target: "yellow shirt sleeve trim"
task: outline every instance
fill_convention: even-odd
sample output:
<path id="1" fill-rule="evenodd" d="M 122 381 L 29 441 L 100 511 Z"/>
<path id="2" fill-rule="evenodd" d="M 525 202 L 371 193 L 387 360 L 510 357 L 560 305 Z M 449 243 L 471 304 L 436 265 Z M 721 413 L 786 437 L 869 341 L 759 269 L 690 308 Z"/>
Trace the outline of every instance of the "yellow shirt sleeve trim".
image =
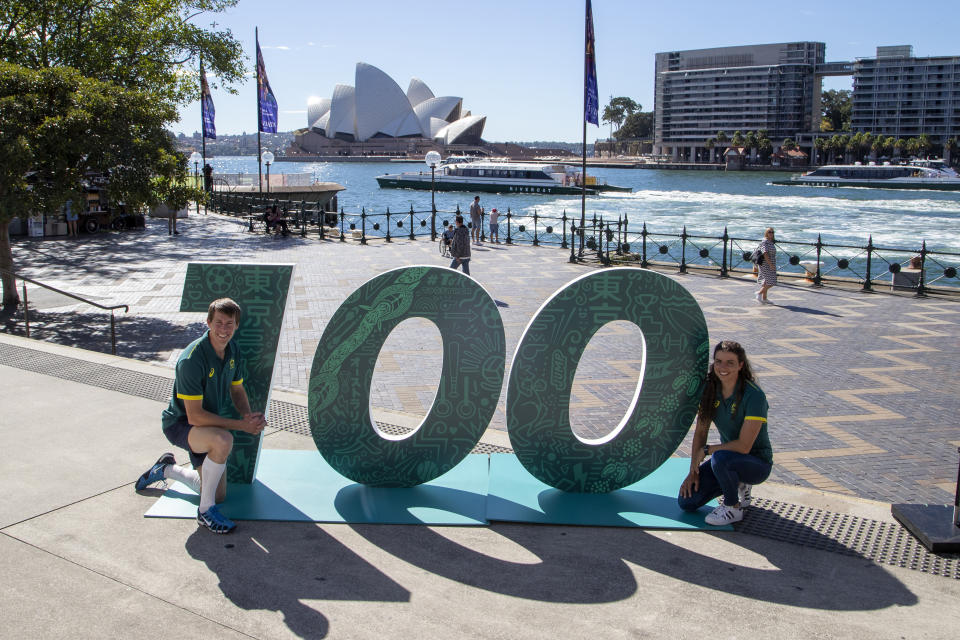
<path id="1" fill-rule="evenodd" d="M 241 380 L 236 380 L 231 382 L 232 385 L 234 386 L 243 384 L 243 379 L 239 379 Z"/>
<path id="2" fill-rule="evenodd" d="M 203 399 L 203 395 L 186 395 L 178 393 L 177 396 L 179 399 L 190 400 L 201 400 Z"/>
<path id="3" fill-rule="evenodd" d="M 746 420 L 756 420 L 762 422 L 767 422 L 767 418 L 759 416 L 747 416 L 743 419 Z"/>

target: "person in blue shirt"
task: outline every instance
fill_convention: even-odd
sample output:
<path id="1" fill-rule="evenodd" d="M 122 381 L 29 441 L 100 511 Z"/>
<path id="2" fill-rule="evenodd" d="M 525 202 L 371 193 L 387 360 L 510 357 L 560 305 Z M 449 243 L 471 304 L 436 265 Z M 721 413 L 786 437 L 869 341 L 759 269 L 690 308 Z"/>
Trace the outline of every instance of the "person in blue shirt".
<path id="1" fill-rule="evenodd" d="M 695 511 L 716 497 L 723 495 L 723 503 L 705 517 L 706 524 L 726 525 L 743 519 L 743 510 L 751 503 L 751 486 L 766 481 L 772 469 L 773 457 L 767 426 L 768 404 L 764 393 L 757 384 L 742 346 L 734 341 L 723 341 L 716 345 L 699 406 L 691 453 L 690 471 L 680 487 L 678 503 L 685 511 Z M 717 427 L 721 441 L 717 444 L 707 444 L 708 434 L 711 422 Z"/>
<path id="2" fill-rule="evenodd" d="M 233 337 L 240 320 L 240 306 L 230 298 L 220 298 L 209 305 L 207 320 L 208 330 L 199 338 L 186 347 L 178 359 L 171 402 L 162 415 L 163 433 L 171 443 L 188 451 L 193 469 L 176 466 L 173 453 L 166 453 L 136 481 L 135 489 L 139 491 L 156 482 L 167 479 L 179 480 L 200 494 L 197 523 L 218 534 L 229 533 L 236 525 L 220 513 L 216 505 L 226 498 L 226 463 L 233 446 L 232 429 L 258 435 L 266 425 L 263 413 L 252 412 L 243 384 L 243 362 Z"/>

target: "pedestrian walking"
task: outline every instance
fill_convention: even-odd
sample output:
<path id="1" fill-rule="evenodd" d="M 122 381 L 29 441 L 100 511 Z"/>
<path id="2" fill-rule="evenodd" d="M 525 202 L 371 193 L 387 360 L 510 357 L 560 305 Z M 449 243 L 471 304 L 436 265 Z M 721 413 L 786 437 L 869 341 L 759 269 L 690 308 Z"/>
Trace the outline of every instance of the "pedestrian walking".
<path id="1" fill-rule="evenodd" d="M 764 238 L 760 243 L 758 249 L 763 256 L 763 260 L 758 266 L 758 277 L 757 281 L 761 288 L 755 293 L 756 301 L 762 304 L 772 304 L 767 297 L 768 290 L 777 284 L 776 261 L 776 250 L 774 229 L 770 227 L 765 230 Z"/>
<path id="2" fill-rule="evenodd" d="M 451 243 L 450 251 L 453 259 L 450 265 L 450 269 L 455 269 L 460 265 L 466 275 L 470 274 L 469 264 L 471 255 L 470 241 L 471 242 L 469 233 L 463 222 L 463 217 L 459 214 L 455 219 L 456 226 Z"/>

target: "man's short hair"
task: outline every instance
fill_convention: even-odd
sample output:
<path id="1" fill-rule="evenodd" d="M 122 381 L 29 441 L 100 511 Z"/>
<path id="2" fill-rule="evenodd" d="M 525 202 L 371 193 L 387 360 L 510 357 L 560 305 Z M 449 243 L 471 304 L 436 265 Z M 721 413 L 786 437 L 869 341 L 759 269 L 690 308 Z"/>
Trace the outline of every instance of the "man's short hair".
<path id="1" fill-rule="evenodd" d="M 461 215 L 457 215 L 455 219 L 456 222 L 460 224 L 463 224 L 463 216 Z"/>
<path id="2" fill-rule="evenodd" d="M 239 324 L 241 309 L 236 302 L 229 298 L 220 298 L 210 303 L 208 310 L 208 314 L 207 318 L 208 322 L 213 320 L 215 313 L 219 312 L 223 314 L 231 317 Z"/>

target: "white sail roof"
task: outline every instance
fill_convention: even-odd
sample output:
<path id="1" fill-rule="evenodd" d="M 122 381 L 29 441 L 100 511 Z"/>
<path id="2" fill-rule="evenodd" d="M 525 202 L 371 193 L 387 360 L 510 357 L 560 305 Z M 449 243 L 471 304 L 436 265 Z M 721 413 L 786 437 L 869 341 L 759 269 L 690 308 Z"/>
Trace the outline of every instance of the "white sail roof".
<path id="1" fill-rule="evenodd" d="M 320 117 L 329 112 L 331 103 L 331 98 L 309 97 L 307 105 L 307 124 L 308 128 L 314 128 Z"/>
<path id="2" fill-rule="evenodd" d="M 434 98 L 434 94 L 424 82 L 418 78 L 412 78 L 409 84 L 406 94 L 411 106 L 415 107 L 425 101 Z"/>
<path id="3" fill-rule="evenodd" d="M 418 120 L 409 118 L 412 113 L 412 108 L 406 95 L 393 79 L 381 70 L 371 65 L 360 62 L 356 66 L 356 85 L 357 139 L 363 141 L 379 133 L 394 137 L 401 135 L 413 135 L 420 132 Z"/>
<path id="4" fill-rule="evenodd" d="M 331 102 L 328 125 L 325 130 L 327 138 L 334 138 L 338 132 L 356 136 L 355 90 L 353 86 L 339 84 L 335 86 Z"/>

